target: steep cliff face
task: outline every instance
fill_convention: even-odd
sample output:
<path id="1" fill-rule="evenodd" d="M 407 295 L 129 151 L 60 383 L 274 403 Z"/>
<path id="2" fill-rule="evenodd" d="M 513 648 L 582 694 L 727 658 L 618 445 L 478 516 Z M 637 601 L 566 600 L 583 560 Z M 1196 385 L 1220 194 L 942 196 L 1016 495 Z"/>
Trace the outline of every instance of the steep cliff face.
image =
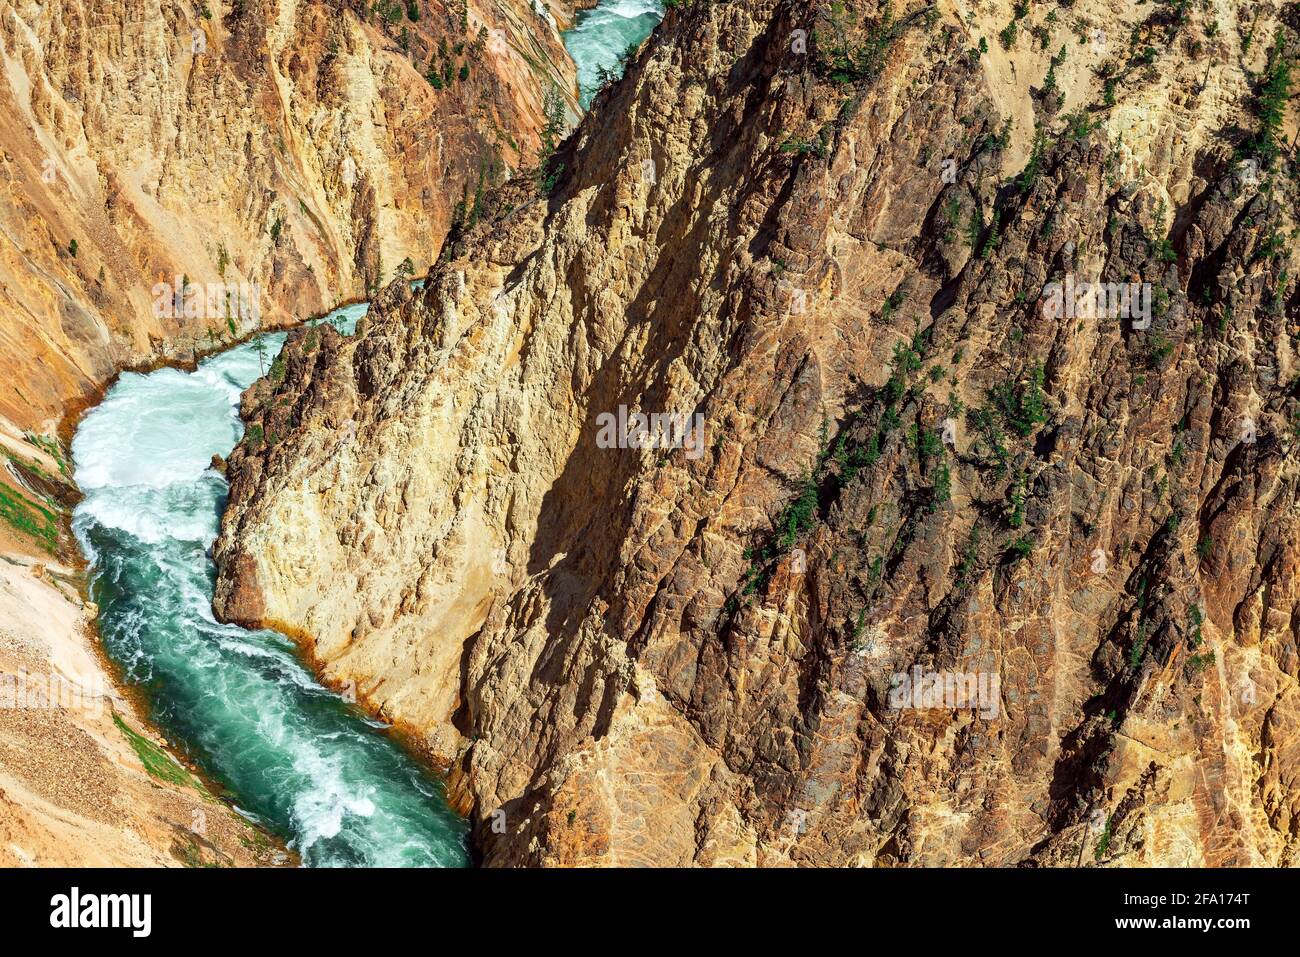
<path id="1" fill-rule="evenodd" d="M 91 393 L 123 366 L 189 356 L 259 327 L 298 320 L 391 279 L 403 259 L 422 271 L 434 258 L 461 201 L 535 156 L 545 94 L 553 86 L 575 97 L 575 73 L 558 35 L 569 14 L 546 17 L 525 0 L 494 3 L 386 0 L 379 4 L 255 0 L 174 7 L 152 1 L 27 3 L 0 3 L 4 66 L 0 92 L 0 157 L 6 185 L 0 203 L 0 357 L 11 381 L 0 393 L 0 415 L 22 429 L 52 432 L 71 401 Z"/>
<path id="2" fill-rule="evenodd" d="M 529 0 L 352 3 L 261 0 L 176 6 L 147 1 L 34 3 L 0 1 L 0 369 L 0 649 L 0 801 L 0 863 L 91 864 L 267 863 L 273 850 L 237 816 L 177 770 L 179 782 L 157 779 L 137 754 L 154 746 L 130 705 L 113 690 L 112 669 L 94 648 L 93 605 L 85 602 L 65 518 L 77 492 L 57 428 L 123 366 L 189 358 L 248 332 L 301 319 L 390 279 L 405 258 L 420 272 L 435 258 L 449 229 L 473 211 L 474 196 L 536 157 L 546 95 L 554 87 L 575 104 L 577 77 L 558 34 L 573 19 L 570 4 L 536 5 Z M 50 682 L 92 686 L 91 707 L 47 699 Z"/>
<path id="3" fill-rule="evenodd" d="M 520 179 L 488 197 L 486 214 L 418 295 L 390 286 L 357 339 L 292 338 L 283 383 L 250 389 L 244 410 L 268 438 L 231 456 L 232 493 L 219 544 L 218 614 L 299 634 L 331 679 L 356 681 L 367 702 L 445 758 L 487 864 L 1293 864 L 1300 829 L 1297 568 L 1296 190 L 1282 65 L 1295 50 L 1296 6 L 1218 2 L 1203 4 L 877 4 L 864 0 L 815 12 L 786 0 L 681 4 L 550 164 L 551 195 Z M 620 411 L 701 414 L 677 448 L 617 439 Z"/>

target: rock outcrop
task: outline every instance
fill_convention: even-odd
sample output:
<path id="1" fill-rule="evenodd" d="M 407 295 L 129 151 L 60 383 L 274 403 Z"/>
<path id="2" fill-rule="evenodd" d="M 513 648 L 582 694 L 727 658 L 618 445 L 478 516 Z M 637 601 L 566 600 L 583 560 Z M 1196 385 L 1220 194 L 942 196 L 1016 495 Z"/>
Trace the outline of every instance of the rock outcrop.
<path id="1" fill-rule="evenodd" d="M 545 95 L 554 86 L 576 103 L 576 74 L 558 33 L 572 15 L 563 3 L 550 16 L 527 0 L 494 3 L 387 0 L 374 5 L 343 0 L 239 0 L 174 7 L 148 0 L 96 4 L 73 0 L 41 4 L 5 1 L 0 4 L 4 73 L 0 86 L 0 357 L 10 381 L 0 393 L 0 414 L 20 428 L 52 433 L 71 405 L 92 395 L 122 367 L 188 359 L 262 326 L 286 325 L 387 283 L 404 259 L 419 273 L 435 258 L 459 206 L 536 156 Z"/>
<path id="2" fill-rule="evenodd" d="M 392 285 L 377 301 L 360 337 L 291 337 L 283 382 L 249 390 L 244 411 L 266 439 L 229 457 L 232 493 L 217 546 L 219 615 L 299 635 L 329 679 L 355 681 L 365 700 L 452 766 L 453 794 L 470 816 L 486 864 L 1246 865 L 1295 863 L 1300 816 L 1298 425 L 1294 124 L 1275 97 L 1300 24 L 1294 4 L 1010 4 L 852 2 L 816 9 L 787 0 L 679 4 L 538 178 L 498 189 L 419 294 Z M 688 415 L 670 442 L 642 442 L 619 423 L 660 412 Z"/>

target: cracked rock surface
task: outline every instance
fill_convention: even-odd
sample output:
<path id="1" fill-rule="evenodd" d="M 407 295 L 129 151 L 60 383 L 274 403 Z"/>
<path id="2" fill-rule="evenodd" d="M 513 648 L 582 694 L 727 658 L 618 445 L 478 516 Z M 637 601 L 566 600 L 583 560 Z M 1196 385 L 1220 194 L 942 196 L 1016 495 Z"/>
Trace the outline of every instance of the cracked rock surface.
<path id="1" fill-rule="evenodd" d="M 1017 22 L 1012 3 L 853 3 L 847 24 L 786 0 L 748 0 L 677 7 L 558 153 L 549 196 L 523 178 L 489 194 L 480 223 L 455 237 L 425 290 L 386 289 L 357 337 L 293 335 L 282 381 L 256 384 L 243 408 L 265 437 L 230 456 L 231 495 L 217 547 L 219 615 L 297 634 L 330 681 L 355 681 L 362 700 L 451 767 L 453 798 L 473 821 L 475 846 L 487 865 L 1236 865 L 1297 863 L 1298 596 L 1295 179 L 1288 154 L 1261 160 L 1259 97 L 1278 43 L 1295 45 L 1295 5 L 1214 2 L 1183 11 L 1091 0 L 1039 5 Z M 619 411 L 702 413 L 704 440 L 686 448 L 602 447 L 600 425 Z M 1118 311 L 1052 294 L 1087 282 L 1134 290 Z"/>

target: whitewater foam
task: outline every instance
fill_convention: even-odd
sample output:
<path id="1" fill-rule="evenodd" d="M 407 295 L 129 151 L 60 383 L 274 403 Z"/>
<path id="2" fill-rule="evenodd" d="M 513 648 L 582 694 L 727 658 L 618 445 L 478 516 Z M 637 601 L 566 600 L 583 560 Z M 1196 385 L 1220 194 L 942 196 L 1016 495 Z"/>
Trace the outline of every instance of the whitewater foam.
<path id="1" fill-rule="evenodd" d="M 91 563 L 104 646 L 122 665 L 127 679 L 144 687 L 154 718 L 236 801 L 243 814 L 282 834 L 309 865 L 464 865 L 466 825 L 448 809 L 439 786 L 363 715 L 316 681 L 285 636 L 216 622 L 210 607 L 214 577 L 210 554 L 226 492 L 225 479 L 209 467 L 213 454 L 228 455 L 242 431 L 237 408 L 242 390 L 255 380 L 281 347 L 283 334 L 264 336 L 262 355 L 252 342 L 205 360 L 194 373 L 166 369 L 146 375 L 125 374 L 83 421 L 71 446 L 84 498 L 76 509 L 73 527 Z M 341 331 L 349 333 L 366 308 L 360 304 L 337 314 Z"/>

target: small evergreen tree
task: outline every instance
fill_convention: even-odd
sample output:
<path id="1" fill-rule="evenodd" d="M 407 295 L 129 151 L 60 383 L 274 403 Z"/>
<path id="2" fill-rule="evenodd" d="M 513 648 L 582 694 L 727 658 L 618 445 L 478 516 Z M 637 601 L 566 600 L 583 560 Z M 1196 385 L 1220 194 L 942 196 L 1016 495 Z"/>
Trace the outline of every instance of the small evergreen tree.
<path id="1" fill-rule="evenodd" d="M 1270 52 L 1263 85 L 1257 97 L 1255 106 L 1260 122 L 1260 129 L 1254 139 L 1254 148 L 1266 162 L 1276 157 L 1280 151 L 1279 136 L 1286 114 L 1292 79 L 1292 64 L 1285 48 L 1285 39 L 1280 31 L 1274 45 Z"/>
<path id="2" fill-rule="evenodd" d="M 540 142 L 538 158 L 538 173 L 544 191 L 548 193 L 554 186 L 563 168 L 549 170 L 556 151 L 565 134 L 567 122 L 562 95 L 557 85 L 553 83 L 543 102 L 543 127 L 539 134 Z"/>

